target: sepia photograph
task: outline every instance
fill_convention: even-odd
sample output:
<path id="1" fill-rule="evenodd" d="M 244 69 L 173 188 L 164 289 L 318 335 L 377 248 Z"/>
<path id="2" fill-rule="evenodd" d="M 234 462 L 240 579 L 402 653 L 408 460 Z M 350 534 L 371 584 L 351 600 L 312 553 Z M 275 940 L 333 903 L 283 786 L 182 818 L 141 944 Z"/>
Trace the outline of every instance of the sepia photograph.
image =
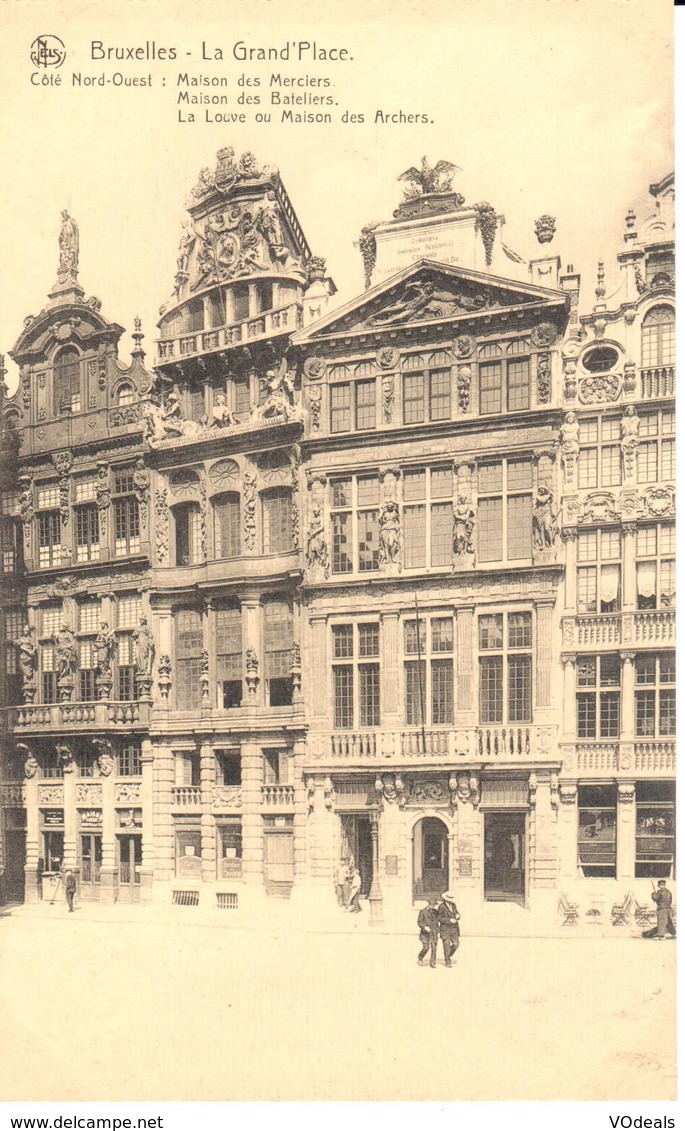
<path id="1" fill-rule="evenodd" d="M 673 6 L 666 0 L 236 0 L 4 3 L 2 16 L 0 221 L 0 1008 L 3 1018 L 0 1106 L 148 1104 L 136 1126 L 160 1127 L 159 1105 L 216 1102 L 613 1101 L 618 1114 L 640 1100 L 661 1115 L 676 1098 L 675 229 Z"/>

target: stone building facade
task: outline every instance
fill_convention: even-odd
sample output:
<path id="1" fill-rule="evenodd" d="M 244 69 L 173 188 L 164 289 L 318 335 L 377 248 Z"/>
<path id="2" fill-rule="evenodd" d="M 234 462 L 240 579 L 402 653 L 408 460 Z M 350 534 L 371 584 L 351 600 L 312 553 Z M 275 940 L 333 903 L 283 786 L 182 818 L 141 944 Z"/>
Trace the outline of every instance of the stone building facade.
<path id="1" fill-rule="evenodd" d="M 3 395 L 3 860 L 6 898 L 34 900 L 53 894 L 65 866 L 78 869 L 82 896 L 103 901 L 152 899 L 230 908 L 276 897 L 334 903 L 334 874 L 341 860 L 358 865 L 374 922 L 449 886 L 475 922 L 505 904 L 553 922 L 559 896 L 600 909 L 630 892 L 645 903 L 653 877 L 671 875 L 673 863 L 673 178 L 651 187 L 656 213 L 643 225 L 629 212 L 619 263 L 621 291 L 607 301 L 601 265 L 593 311 L 579 312 L 579 277 L 551 253 L 526 263 L 502 242 L 503 218 L 487 203 L 470 207 L 451 188 L 451 173 L 418 169 L 392 221 L 364 229 L 360 242 L 368 288 L 354 301 L 334 309 L 335 285 L 310 249 L 277 171 L 225 148 L 193 189 L 178 252 L 173 299 L 161 309 L 155 366 L 146 369 L 139 325 L 130 367 L 116 360 L 121 327 L 106 321 L 78 283 L 78 229 L 63 214 L 58 281 L 38 318 L 28 318 L 13 353 L 22 378 L 15 396 Z M 554 218 L 540 217 L 537 239 L 551 242 Z"/>

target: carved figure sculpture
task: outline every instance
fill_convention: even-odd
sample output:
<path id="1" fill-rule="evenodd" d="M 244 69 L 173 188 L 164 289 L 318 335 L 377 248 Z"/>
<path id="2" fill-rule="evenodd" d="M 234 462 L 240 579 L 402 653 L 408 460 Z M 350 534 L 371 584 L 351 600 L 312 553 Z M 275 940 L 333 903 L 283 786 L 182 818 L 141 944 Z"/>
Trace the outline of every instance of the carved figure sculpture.
<path id="1" fill-rule="evenodd" d="M 98 670 L 102 677 L 110 677 L 112 661 L 114 656 L 116 645 L 115 637 L 109 628 L 108 622 L 102 620 L 98 634 L 95 640 L 95 652 Z"/>
<path id="2" fill-rule="evenodd" d="M 155 653 L 155 647 L 153 634 L 147 622 L 147 618 L 143 615 L 139 620 L 139 627 L 134 632 L 136 674 L 139 679 L 151 679 L 153 669 Z"/>
<path id="3" fill-rule="evenodd" d="M 455 171 L 461 171 L 459 167 L 450 162 L 442 160 L 437 162 L 434 166 L 430 166 L 424 156 L 422 160 L 421 168 L 411 167 L 399 176 L 398 180 L 409 182 L 409 188 L 405 190 L 405 194 L 411 199 L 419 195 L 438 192 L 448 192 L 451 188 Z"/>
<path id="4" fill-rule="evenodd" d="M 14 643 L 17 650 L 17 658 L 24 687 L 32 683 L 37 667 L 37 647 L 34 641 L 32 629 L 25 624 L 22 634 Z"/>
<path id="5" fill-rule="evenodd" d="M 457 503 L 453 510 L 453 553 L 457 556 L 474 553 L 473 534 L 475 527 L 475 513 L 466 495 L 460 495 Z"/>
<path id="6" fill-rule="evenodd" d="M 387 500 L 382 506 L 379 517 L 379 562 L 388 564 L 395 563 L 399 560 L 400 546 L 400 517 L 399 506 L 395 501 Z"/>
<path id="7" fill-rule="evenodd" d="M 575 412 L 568 412 L 565 417 L 560 429 L 560 449 L 562 457 L 567 458 L 578 456 L 580 446 L 579 440 L 580 427 Z"/>
<path id="8" fill-rule="evenodd" d="M 329 563 L 328 549 L 325 538 L 322 510 L 321 506 L 314 505 L 307 538 L 307 562 L 309 567 L 320 566 L 324 569 L 326 577 L 328 575 Z"/>
<path id="9" fill-rule="evenodd" d="M 61 683 L 73 679 L 78 666 L 78 649 L 75 635 L 69 627 L 63 624 L 60 628 L 55 644 L 55 657 L 57 665 L 58 679 Z"/>
<path id="10" fill-rule="evenodd" d="M 542 550 L 553 547 L 557 531 L 556 520 L 556 515 L 553 511 L 553 493 L 546 487 L 542 486 L 537 488 L 533 512 L 533 530 L 534 546 L 536 550 Z"/>
<path id="11" fill-rule="evenodd" d="M 223 393 L 217 393 L 211 416 L 211 422 L 210 426 L 216 428 L 227 428 L 238 423 L 238 419 L 228 406 L 226 395 Z"/>
<path id="12" fill-rule="evenodd" d="M 59 237 L 59 275 L 76 275 L 78 271 L 79 249 L 79 232 L 77 223 L 69 214 L 68 209 L 61 212 L 62 222 Z"/>
<path id="13" fill-rule="evenodd" d="M 284 357 L 278 371 L 267 370 L 263 382 L 266 393 L 265 402 L 255 408 L 253 415 L 253 419 L 266 419 L 281 416 L 291 419 L 294 415 L 294 386 L 288 372 L 288 364 Z"/>

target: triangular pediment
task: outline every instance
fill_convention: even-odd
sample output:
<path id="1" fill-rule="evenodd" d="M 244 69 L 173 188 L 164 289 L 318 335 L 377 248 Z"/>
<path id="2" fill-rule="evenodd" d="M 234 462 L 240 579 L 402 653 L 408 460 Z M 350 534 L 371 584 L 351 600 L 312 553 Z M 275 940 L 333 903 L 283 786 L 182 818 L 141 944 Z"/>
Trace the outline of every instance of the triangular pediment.
<path id="1" fill-rule="evenodd" d="M 493 312 L 519 309 L 525 307 L 562 310 L 568 303 L 567 294 L 558 291 L 509 280 L 424 259 L 403 270 L 295 335 L 292 343 L 301 344 L 342 335 L 375 333 L 407 327 L 492 316 Z"/>

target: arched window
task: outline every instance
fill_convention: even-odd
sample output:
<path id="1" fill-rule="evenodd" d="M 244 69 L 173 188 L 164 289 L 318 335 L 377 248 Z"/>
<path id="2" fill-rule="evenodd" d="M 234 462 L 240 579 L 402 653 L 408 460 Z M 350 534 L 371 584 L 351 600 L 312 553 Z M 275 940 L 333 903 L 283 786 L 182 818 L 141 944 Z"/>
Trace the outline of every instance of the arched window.
<path id="1" fill-rule="evenodd" d="M 173 508 L 175 523 L 175 565 L 180 566 L 187 566 L 197 564 L 202 561 L 201 516 L 199 504 L 194 503 L 185 503 Z"/>
<path id="2" fill-rule="evenodd" d="M 290 552 L 293 548 L 292 501 L 292 491 L 288 488 L 273 488 L 262 493 L 262 532 L 263 550 L 265 554 Z"/>
<path id="3" fill-rule="evenodd" d="M 650 310 L 643 321 L 642 330 L 642 368 L 674 366 L 675 332 L 675 318 L 673 309 L 665 305 L 659 305 Z"/>
<path id="4" fill-rule="evenodd" d="M 125 382 L 124 384 L 120 385 L 117 394 L 117 402 L 118 406 L 124 406 L 132 403 L 134 399 L 134 391 L 133 386 Z"/>
<path id="5" fill-rule="evenodd" d="M 240 495 L 237 491 L 215 496 L 212 502 L 214 515 L 214 557 L 218 559 L 238 557 L 241 552 L 241 530 Z"/>
<path id="6" fill-rule="evenodd" d="M 74 348 L 70 347 L 61 351 L 57 356 L 54 367 L 54 392 L 55 414 L 60 415 L 66 412 L 77 412 L 81 410 L 80 367 L 80 359 L 79 352 Z"/>

